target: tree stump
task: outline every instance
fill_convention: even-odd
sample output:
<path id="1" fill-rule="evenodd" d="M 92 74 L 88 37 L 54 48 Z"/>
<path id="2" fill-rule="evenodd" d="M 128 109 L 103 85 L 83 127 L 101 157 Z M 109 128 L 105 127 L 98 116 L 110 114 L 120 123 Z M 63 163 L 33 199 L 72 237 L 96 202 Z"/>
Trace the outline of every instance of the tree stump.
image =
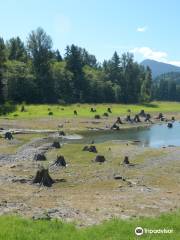
<path id="1" fill-rule="evenodd" d="M 75 110 L 74 110 L 74 115 L 78 116 L 77 115 L 77 111 Z"/>
<path id="2" fill-rule="evenodd" d="M 61 148 L 61 146 L 59 142 L 58 141 L 54 141 L 52 145 L 52 147 L 57 148 Z"/>
<path id="3" fill-rule="evenodd" d="M 106 111 L 103 115 L 103 116 L 108 117 L 109 115 Z"/>
<path id="4" fill-rule="evenodd" d="M 107 112 L 112 113 L 110 106 L 108 109 L 107 107 Z"/>
<path id="5" fill-rule="evenodd" d="M 120 117 L 117 117 L 116 124 L 123 124 L 123 123 Z"/>
<path id="6" fill-rule="evenodd" d="M 142 109 L 139 114 L 139 116 L 144 117 L 146 117 L 146 113 L 145 113 L 144 109 Z"/>
<path id="7" fill-rule="evenodd" d="M 128 156 L 125 156 L 124 160 L 123 161 L 124 164 L 129 164 L 130 163 L 129 160 Z"/>
<path id="8" fill-rule="evenodd" d="M 88 151 L 90 152 L 97 153 L 97 151 L 96 146 L 92 145 L 90 146 Z"/>
<path id="9" fill-rule="evenodd" d="M 33 181 L 34 184 L 39 183 L 39 184 L 44 186 L 51 187 L 52 185 L 55 181 L 51 178 L 49 174 L 48 169 L 41 168 L 41 169 L 37 171 L 36 175 Z"/>
<path id="10" fill-rule="evenodd" d="M 100 162 L 101 163 L 106 161 L 105 157 L 102 155 L 97 155 L 95 159 L 95 162 Z"/>
<path id="11" fill-rule="evenodd" d="M 65 136 L 66 135 L 64 131 L 59 131 L 59 136 Z"/>
<path id="12" fill-rule="evenodd" d="M 45 161 L 46 159 L 46 155 L 45 157 L 44 153 L 37 153 L 36 155 L 35 153 L 34 160 L 39 161 Z"/>
<path id="13" fill-rule="evenodd" d="M 151 115 L 149 114 L 150 113 L 146 114 L 145 122 L 148 122 L 146 121 L 151 122 L 150 119 L 151 119 Z"/>
<path id="14" fill-rule="evenodd" d="M 167 125 L 168 128 L 172 128 L 173 126 L 173 124 L 169 122 Z"/>
<path id="15" fill-rule="evenodd" d="M 141 122 L 138 114 L 136 114 L 133 121 L 137 123 L 140 122 Z"/>
<path id="16" fill-rule="evenodd" d="M 57 156 L 57 159 L 53 165 L 66 167 L 67 164 L 66 163 L 64 156 Z"/>
<path id="17" fill-rule="evenodd" d="M 5 135 L 5 139 L 12 140 L 13 138 L 13 136 L 11 132 L 6 132 Z"/>
<path id="18" fill-rule="evenodd" d="M 96 119 L 100 119 L 101 118 L 100 115 L 95 115 L 94 118 Z"/>

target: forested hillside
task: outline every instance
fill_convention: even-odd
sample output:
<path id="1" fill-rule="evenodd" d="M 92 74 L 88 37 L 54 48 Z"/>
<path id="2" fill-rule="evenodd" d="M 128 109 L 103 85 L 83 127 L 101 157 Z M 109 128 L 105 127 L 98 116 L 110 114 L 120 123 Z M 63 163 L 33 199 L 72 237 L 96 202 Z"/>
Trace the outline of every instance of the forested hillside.
<path id="1" fill-rule="evenodd" d="M 65 55 L 61 56 L 59 50 L 54 50 L 50 36 L 47 35 L 41 27 L 30 33 L 25 43 L 18 37 L 14 37 L 6 42 L 0 37 L 0 102 L 8 101 L 12 101 L 16 103 L 24 102 L 31 103 L 64 103 L 85 102 L 89 103 L 94 102 L 116 102 L 129 103 L 146 102 L 151 100 L 151 91 L 152 87 L 151 72 L 149 67 L 145 68 L 134 61 L 132 54 L 126 53 L 120 56 L 115 52 L 110 60 L 105 60 L 102 64 L 98 63 L 95 56 L 90 54 L 84 49 L 74 45 L 67 46 L 65 50 Z"/>

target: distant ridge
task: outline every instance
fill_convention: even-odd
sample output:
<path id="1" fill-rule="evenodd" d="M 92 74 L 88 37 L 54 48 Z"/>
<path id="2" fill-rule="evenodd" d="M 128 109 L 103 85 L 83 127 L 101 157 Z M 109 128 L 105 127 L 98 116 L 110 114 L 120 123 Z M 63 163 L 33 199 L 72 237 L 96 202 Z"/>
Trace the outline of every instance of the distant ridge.
<path id="1" fill-rule="evenodd" d="M 155 78 L 160 75 L 165 73 L 174 72 L 180 72 L 180 67 L 173 65 L 161 62 L 155 61 L 156 60 L 147 59 L 143 61 L 142 60 L 141 65 L 142 65 L 146 67 L 149 66 L 151 68 L 152 72 L 152 77 Z"/>

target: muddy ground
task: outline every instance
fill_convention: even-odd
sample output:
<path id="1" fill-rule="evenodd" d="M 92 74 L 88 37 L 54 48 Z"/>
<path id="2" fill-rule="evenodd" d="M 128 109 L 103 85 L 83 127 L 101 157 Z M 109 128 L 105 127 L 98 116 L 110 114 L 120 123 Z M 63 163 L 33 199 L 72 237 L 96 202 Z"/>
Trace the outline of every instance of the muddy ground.
<path id="1" fill-rule="evenodd" d="M 68 221 L 74 221 L 81 226 L 95 224 L 114 217 L 126 218 L 142 216 L 154 216 L 167 211 L 174 211 L 180 208 L 180 147 L 170 147 L 155 149 L 147 147 L 142 147 L 132 142 L 113 141 L 99 144 L 95 144 L 99 154 L 105 155 L 106 161 L 102 164 L 92 161 L 97 154 L 82 151 L 84 144 L 64 144 L 59 150 L 52 147 L 53 140 L 61 140 L 56 133 L 40 132 L 24 134 L 23 131 L 19 134 L 14 134 L 14 139 L 10 141 L 0 138 L 0 214 L 17 214 L 30 217 L 35 219 L 42 218 L 59 218 Z M 50 119 L 37 119 L 33 121 L 27 120 L 16 120 L 0 119 L 1 128 L 10 129 L 32 129 L 63 130 L 70 133 L 86 129 L 99 128 L 108 128 L 113 123 L 115 119 L 105 119 L 98 120 L 73 118 L 66 120 Z M 48 167 L 51 177 L 56 181 L 51 188 L 32 184 L 32 180 L 37 170 L 41 165 Z M 67 168 L 59 167 L 51 167 L 52 163 L 56 160 L 56 155 L 63 155 L 68 163 Z M 47 161 L 34 161 L 34 155 L 38 153 L 43 153 L 47 156 Z M 125 123 L 122 128 L 133 127 L 149 126 L 150 124 L 139 123 L 131 125 Z M 122 164 L 125 155 L 128 155 L 132 166 Z M 169 118 L 173 115 L 179 120 L 180 116 L 175 114 L 169 114 Z M 118 176 L 122 177 L 122 179 L 114 179 Z M 157 123 L 156 119 L 153 123 Z"/>

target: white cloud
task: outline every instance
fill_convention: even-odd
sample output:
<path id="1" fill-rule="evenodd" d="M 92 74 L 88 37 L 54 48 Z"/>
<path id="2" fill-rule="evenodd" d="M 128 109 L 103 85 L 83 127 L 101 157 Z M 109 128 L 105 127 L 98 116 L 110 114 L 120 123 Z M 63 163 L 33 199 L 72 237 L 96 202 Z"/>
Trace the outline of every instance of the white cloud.
<path id="1" fill-rule="evenodd" d="M 137 28 L 137 32 L 143 32 L 147 31 L 147 26 L 142 26 L 144 27 L 139 27 Z"/>
<path id="2" fill-rule="evenodd" d="M 137 55 L 141 55 L 143 58 L 148 59 L 156 60 L 157 61 L 166 63 L 178 66 L 180 66 L 180 61 L 172 61 L 168 59 L 168 54 L 166 52 L 162 51 L 160 51 L 154 50 L 148 47 L 138 47 L 134 48 L 129 51 L 136 55 L 137 53 Z"/>
<path id="3" fill-rule="evenodd" d="M 133 52 L 135 54 L 139 54 L 143 56 L 144 58 L 153 59 L 158 61 L 162 61 L 166 59 L 167 57 L 167 53 L 165 52 L 157 51 L 150 49 L 152 48 L 146 47 L 137 47 L 131 50 L 131 52 Z"/>
<path id="4" fill-rule="evenodd" d="M 167 63 L 178 66 L 180 67 L 180 61 L 170 61 Z"/>

